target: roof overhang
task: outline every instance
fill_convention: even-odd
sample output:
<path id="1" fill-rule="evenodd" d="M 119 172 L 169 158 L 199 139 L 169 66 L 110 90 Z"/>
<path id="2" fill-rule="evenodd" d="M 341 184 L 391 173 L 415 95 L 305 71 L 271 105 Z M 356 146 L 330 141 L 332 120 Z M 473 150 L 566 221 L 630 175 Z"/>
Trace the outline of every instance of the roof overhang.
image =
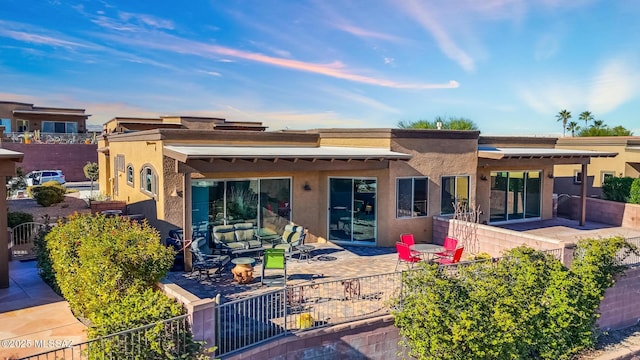
<path id="1" fill-rule="evenodd" d="M 275 146 L 198 146 L 176 145 L 164 145 L 164 155 L 185 163 L 190 160 L 207 160 L 212 161 L 216 159 L 226 160 L 232 162 L 236 159 L 253 160 L 268 160 L 276 162 L 280 159 L 292 161 L 304 160 L 311 161 L 319 160 L 368 161 L 375 160 L 379 161 L 390 160 L 410 160 L 412 155 L 391 151 L 383 148 L 339 147 L 321 146 L 317 147 Z"/>
<path id="2" fill-rule="evenodd" d="M 27 110 L 22 110 L 16 109 L 18 110 L 13 110 L 13 114 L 34 115 L 63 116 L 67 116 L 72 117 L 72 116 L 85 118 L 91 116 L 90 114 L 81 113 L 75 112 L 61 112 L 49 111 Z"/>
<path id="3" fill-rule="evenodd" d="M 478 158 L 499 160 L 504 159 L 583 159 L 599 157 L 614 157 L 619 154 L 615 152 L 605 152 L 585 150 L 562 149 L 552 148 L 508 148 L 488 147 L 482 146 L 478 148 Z"/>
<path id="4" fill-rule="evenodd" d="M 23 153 L 5 149 L 4 148 L 0 148 L 0 160 L 11 160 L 17 162 L 22 162 L 23 160 L 24 155 Z"/>

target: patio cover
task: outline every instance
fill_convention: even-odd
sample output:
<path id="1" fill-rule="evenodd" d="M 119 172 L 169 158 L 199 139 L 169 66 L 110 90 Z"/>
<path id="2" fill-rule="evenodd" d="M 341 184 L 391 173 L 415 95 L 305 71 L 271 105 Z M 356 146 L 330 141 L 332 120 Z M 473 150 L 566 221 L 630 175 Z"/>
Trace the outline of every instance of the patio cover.
<path id="1" fill-rule="evenodd" d="M 480 146 L 478 149 L 478 156 L 482 158 L 499 160 L 502 159 L 556 159 L 579 158 L 606 157 L 615 157 L 619 153 L 613 152 L 605 152 L 586 150 L 560 149 L 554 148 L 503 148 Z"/>
<path id="2" fill-rule="evenodd" d="M 177 145 L 164 145 L 164 155 L 182 162 L 190 160 L 202 160 L 225 159 L 231 161 L 235 159 L 268 160 L 276 161 L 278 158 L 292 161 L 301 160 L 308 160 L 312 161 L 319 160 L 365 160 L 409 160 L 412 155 L 392 151 L 382 148 L 342 147 L 321 146 L 317 147 L 275 146 L 199 146 Z"/>

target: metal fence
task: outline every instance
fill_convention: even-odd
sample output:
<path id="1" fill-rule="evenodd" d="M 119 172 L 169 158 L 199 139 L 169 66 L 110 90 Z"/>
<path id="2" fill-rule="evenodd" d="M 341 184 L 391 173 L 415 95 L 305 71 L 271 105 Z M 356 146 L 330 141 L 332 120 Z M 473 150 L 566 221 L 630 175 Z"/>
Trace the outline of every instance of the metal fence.
<path id="1" fill-rule="evenodd" d="M 93 143 L 97 143 L 97 138 L 94 132 L 80 133 L 61 133 L 29 132 L 26 133 L 22 132 L 10 132 L 4 134 L 5 141 L 8 141 L 16 143 L 23 143 L 28 142 L 33 143 L 56 144 L 72 144 Z"/>
<path id="2" fill-rule="evenodd" d="M 618 255 L 618 259 L 621 260 L 622 264 L 629 266 L 635 266 L 640 264 L 640 258 L 639 253 L 635 252 L 627 252 L 621 251 Z M 640 249 L 640 237 L 633 237 L 631 238 L 625 238 L 626 242 L 634 246 L 638 249 Z"/>
<path id="3" fill-rule="evenodd" d="M 74 345 L 21 358 L 21 360 L 88 359 L 149 359 L 180 358 L 191 351 L 189 347 L 192 342 L 187 314 L 155 323 L 105 336 Z M 159 345 L 156 350 L 151 350 L 150 342 L 155 342 Z M 43 342 L 43 347 L 47 344 Z"/>
<path id="4" fill-rule="evenodd" d="M 216 337 L 217 355 L 226 355 L 289 333 L 389 314 L 391 299 L 400 295 L 402 283 L 402 272 L 396 272 L 325 282 L 314 282 L 290 286 L 264 294 L 219 305 L 216 309 Z"/>

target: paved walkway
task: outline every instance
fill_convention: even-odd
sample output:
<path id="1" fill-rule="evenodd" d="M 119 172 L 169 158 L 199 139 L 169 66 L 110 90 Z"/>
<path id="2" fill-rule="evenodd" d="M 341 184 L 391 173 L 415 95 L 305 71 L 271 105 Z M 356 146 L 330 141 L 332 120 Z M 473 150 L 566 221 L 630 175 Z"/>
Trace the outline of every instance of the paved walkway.
<path id="1" fill-rule="evenodd" d="M 38 274 L 35 261 L 22 262 L 13 260 L 10 264 L 10 288 L 0 290 L 0 359 L 26 356 L 57 348 L 56 343 L 76 344 L 86 340 L 86 327 L 75 318 L 71 312 L 68 303 L 43 282 Z"/>

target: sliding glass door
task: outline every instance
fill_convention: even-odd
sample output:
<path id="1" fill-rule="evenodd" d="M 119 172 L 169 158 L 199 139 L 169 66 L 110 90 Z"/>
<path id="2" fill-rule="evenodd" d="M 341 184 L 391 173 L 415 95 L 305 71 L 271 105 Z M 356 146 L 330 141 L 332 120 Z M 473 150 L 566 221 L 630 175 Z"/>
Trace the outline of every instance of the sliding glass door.
<path id="1" fill-rule="evenodd" d="M 376 232 L 377 228 L 376 213 L 376 205 L 377 183 L 376 179 L 370 178 L 329 178 L 328 238 L 332 241 L 355 243 L 372 244 L 376 244 Z"/>
<path id="2" fill-rule="evenodd" d="M 259 178 L 258 179 L 192 180 L 192 220 L 195 228 L 240 223 L 252 223 L 258 227 L 264 227 L 276 229 L 283 226 L 291 220 L 291 178 Z"/>
<path id="3" fill-rule="evenodd" d="M 541 171 L 503 171 L 503 172 L 491 172 L 490 223 L 509 221 L 514 221 L 535 218 L 540 218 L 541 200 L 541 184 L 540 177 Z"/>

